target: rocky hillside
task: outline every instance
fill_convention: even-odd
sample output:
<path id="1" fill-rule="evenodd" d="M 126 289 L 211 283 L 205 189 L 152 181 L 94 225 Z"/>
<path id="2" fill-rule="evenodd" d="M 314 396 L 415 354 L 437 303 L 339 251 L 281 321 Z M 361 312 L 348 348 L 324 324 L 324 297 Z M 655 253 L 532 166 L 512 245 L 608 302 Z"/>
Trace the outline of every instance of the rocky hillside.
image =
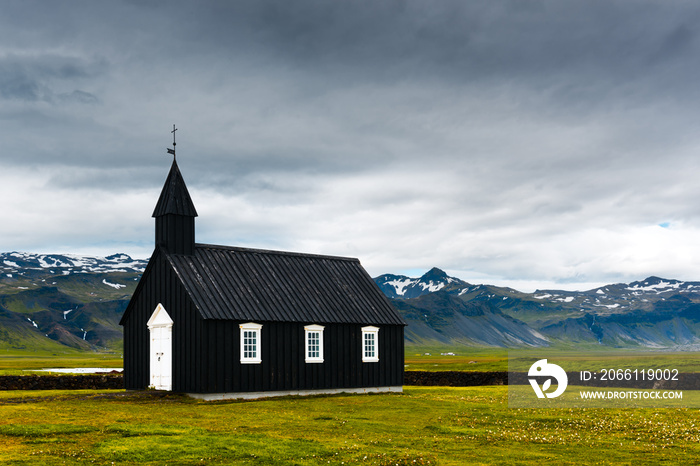
<path id="1" fill-rule="evenodd" d="M 121 350 L 122 332 L 118 322 L 146 265 L 146 260 L 135 260 L 125 254 L 117 254 L 103 258 L 71 255 L 37 254 L 12 252 L 0 254 L 0 348 L 55 350 L 66 346 L 81 349 L 100 349 L 105 348 Z"/>

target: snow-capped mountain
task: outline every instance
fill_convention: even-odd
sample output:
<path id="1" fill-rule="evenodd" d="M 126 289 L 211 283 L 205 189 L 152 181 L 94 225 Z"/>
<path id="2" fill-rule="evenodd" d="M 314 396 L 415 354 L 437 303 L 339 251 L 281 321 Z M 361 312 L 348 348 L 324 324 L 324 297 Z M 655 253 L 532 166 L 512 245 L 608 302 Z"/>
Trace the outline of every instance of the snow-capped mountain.
<path id="1" fill-rule="evenodd" d="M 552 290 L 538 291 L 532 294 L 533 298 L 543 302 L 568 304 L 583 310 L 597 310 L 607 314 L 634 309 L 649 309 L 654 302 L 663 301 L 670 297 L 677 295 L 685 296 L 692 300 L 700 300 L 700 282 L 688 282 L 670 279 L 665 279 L 657 277 L 650 277 L 646 279 L 626 284 L 612 284 L 581 292 L 553 291 Z"/>
<path id="2" fill-rule="evenodd" d="M 420 278 L 391 275 L 378 276 L 375 281 L 401 312 L 408 324 L 406 331 L 407 341 L 504 346 L 544 346 L 557 343 L 568 345 L 597 345 L 621 347 L 674 348 L 679 349 L 700 348 L 700 282 L 689 282 L 652 277 L 627 284 L 612 284 L 586 291 L 539 290 L 533 293 L 524 293 L 513 289 L 487 285 L 470 285 L 435 268 Z"/>
<path id="3" fill-rule="evenodd" d="M 65 275 L 76 273 L 99 273 L 122 272 L 144 272 L 148 260 L 133 259 L 126 254 L 121 253 L 103 257 L 96 257 L 73 255 L 27 253 L 23 252 L 11 252 L 7 253 L 0 253 L 0 274 L 26 274 L 32 271 L 39 271 Z"/>
<path id="4" fill-rule="evenodd" d="M 538 290 L 533 293 L 523 293 L 511 289 L 488 285 L 473 285 L 454 277 L 450 277 L 439 268 L 433 268 L 420 278 L 413 278 L 401 275 L 384 274 L 373 279 L 388 298 L 400 299 L 411 299 L 442 290 L 461 295 L 469 294 L 471 298 L 506 300 L 516 297 L 538 303 L 545 303 L 573 309 L 596 311 L 607 313 L 632 309 L 649 308 L 652 303 L 677 294 L 683 295 L 700 301 L 700 282 L 690 282 L 652 277 L 627 284 L 611 284 L 585 291 Z"/>
<path id="5" fill-rule="evenodd" d="M 419 278 L 412 278 L 401 275 L 385 274 L 373 279 L 386 295 L 391 298 L 406 299 L 415 298 L 430 293 L 438 291 L 446 287 L 462 286 L 467 287 L 471 285 L 456 278 L 450 277 L 443 271 L 438 268 L 433 268 Z"/>

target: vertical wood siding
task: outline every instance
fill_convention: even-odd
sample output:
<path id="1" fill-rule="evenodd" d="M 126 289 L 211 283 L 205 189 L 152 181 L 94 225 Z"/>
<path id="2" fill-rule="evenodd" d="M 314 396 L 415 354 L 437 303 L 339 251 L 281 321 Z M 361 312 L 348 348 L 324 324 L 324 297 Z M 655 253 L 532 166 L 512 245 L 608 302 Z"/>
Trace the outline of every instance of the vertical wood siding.
<path id="1" fill-rule="evenodd" d="M 164 247 L 172 254 L 186 254 L 190 255 L 194 253 L 195 235 L 195 228 L 194 217 L 180 215 L 168 214 L 156 218 L 155 239 L 155 244 Z"/>
<path id="2" fill-rule="evenodd" d="M 379 363 L 362 363 L 361 325 L 327 324 L 324 331 L 324 363 L 306 363 L 304 355 L 304 324 L 294 323 L 264 322 L 261 334 L 261 352 L 262 362 L 258 364 L 240 364 L 240 322 L 217 320 L 201 321 L 204 335 L 210 335 L 207 353 L 202 355 L 207 371 L 196 388 L 187 390 L 191 392 L 208 393 L 343 388 L 354 388 L 384 386 L 401 386 L 403 382 L 404 359 L 403 352 L 403 326 L 380 326 L 379 339 Z"/>

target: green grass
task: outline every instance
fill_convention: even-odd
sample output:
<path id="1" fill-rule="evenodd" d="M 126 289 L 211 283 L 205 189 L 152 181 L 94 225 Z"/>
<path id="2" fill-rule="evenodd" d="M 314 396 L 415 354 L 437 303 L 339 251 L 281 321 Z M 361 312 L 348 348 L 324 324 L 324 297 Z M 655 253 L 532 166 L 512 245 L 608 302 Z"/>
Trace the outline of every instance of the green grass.
<path id="1" fill-rule="evenodd" d="M 14 350 L 0 350 L 0 375 L 22 375 L 32 371 L 51 368 L 74 368 L 87 367 L 110 368 L 123 368 L 123 362 L 121 353 L 94 353 L 75 350 L 67 348 L 61 352 Z"/>
<path id="2" fill-rule="evenodd" d="M 512 359 L 512 369 L 525 372 L 536 359 L 546 358 L 567 370 L 599 370 L 603 368 L 626 369 L 638 369 L 675 368 L 682 372 L 700 372 L 700 354 L 689 352 L 663 352 L 631 350 L 579 351 L 568 349 L 546 348 L 510 351 L 502 348 L 438 347 L 407 347 L 405 353 L 405 369 L 427 371 L 509 371 L 509 355 Z M 95 353 L 76 350 L 66 347 L 57 351 L 45 350 L 32 351 L 26 350 L 0 349 L 0 375 L 18 375 L 25 371 L 50 368 L 93 367 L 116 368 L 124 367 L 120 352 Z M 456 356 L 440 355 L 452 351 Z"/>
<path id="3" fill-rule="evenodd" d="M 360 395 L 270 399 L 250 402 L 203 402 L 172 394 L 162 397 L 117 391 L 0 391 L 0 464 L 221 464 L 296 465 L 349 464 L 404 465 L 427 464 L 455 465 L 472 464 L 674 464 L 693 463 L 700 453 L 700 425 L 696 410 L 684 408 L 654 409 L 601 409 L 579 408 L 541 409 L 509 409 L 507 387 L 406 387 L 404 394 Z M 508 351 L 500 349 L 444 348 L 406 348 L 407 370 L 508 370 Z M 526 365 L 531 357 L 547 357 L 564 367 L 582 362 L 624 368 L 623 364 L 659 365 L 691 368 L 698 355 L 693 353 L 625 352 L 582 352 L 563 350 L 540 349 L 518 354 Z M 122 367 L 121 355 L 67 351 L 63 353 L 16 351 L 0 351 L 0 375 L 48 367 Z M 441 352 L 454 352 L 458 356 L 440 356 Z"/>
<path id="4" fill-rule="evenodd" d="M 539 350 L 515 351 L 509 352 L 511 370 L 522 371 L 527 371 L 535 358 L 547 358 L 569 372 L 583 370 L 599 371 L 603 369 L 678 369 L 678 371 L 687 373 L 700 372 L 700 355 L 696 352 L 669 352 L 626 350 L 610 350 L 604 351 L 574 351 L 570 350 L 558 351 Z"/>
<path id="5" fill-rule="evenodd" d="M 700 354 L 696 352 L 675 352 L 665 351 L 618 349 L 577 350 L 568 348 L 545 348 L 510 350 L 499 348 L 481 348 L 459 347 L 442 348 L 436 347 L 407 347 L 405 353 L 405 369 L 427 371 L 505 371 L 512 370 L 526 372 L 535 360 L 547 358 L 550 362 L 555 363 L 568 371 L 612 369 L 657 369 L 674 368 L 681 372 L 700 372 Z M 441 355 L 452 351 L 456 356 Z"/>
<path id="6" fill-rule="evenodd" d="M 271 399 L 248 402 L 198 402 L 176 394 L 158 398 L 115 392 L 4 392 L 0 398 L 0 464 L 227 464 L 294 465 L 360 464 L 391 465 L 437 464 L 446 465 L 483 464 L 673 464 L 694 463 L 700 453 L 700 428 L 695 409 L 657 409 L 600 410 L 590 409 L 508 409 L 506 387 L 436 388 L 405 387 L 405 394 L 359 395 Z"/>
<path id="7" fill-rule="evenodd" d="M 26 329 L 22 329 L 19 331 L 12 331 L 8 332 L 6 329 L 0 328 L 0 357 L 6 354 L 51 354 L 55 353 L 60 354 L 68 352 L 79 352 L 76 350 L 44 336 L 43 334 Z"/>
<path id="8" fill-rule="evenodd" d="M 444 347 L 423 346 L 407 346 L 405 352 L 405 370 L 434 371 L 508 371 L 508 353 L 506 349 L 500 348 Z M 450 352 L 456 356 L 441 355 Z"/>

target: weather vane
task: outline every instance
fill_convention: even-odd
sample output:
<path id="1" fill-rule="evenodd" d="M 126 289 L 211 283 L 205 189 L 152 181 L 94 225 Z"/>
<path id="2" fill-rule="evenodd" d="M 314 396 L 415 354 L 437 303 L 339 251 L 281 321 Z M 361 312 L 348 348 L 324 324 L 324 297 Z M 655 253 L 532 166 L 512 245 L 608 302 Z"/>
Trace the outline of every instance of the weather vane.
<path id="1" fill-rule="evenodd" d="M 177 130 L 174 123 L 173 128 L 174 129 L 170 132 L 173 134 L 173 149 L 167 148 L 167 152 L 168 154 L 172 154 L 175 160 L 176 155 L 175 148 L 176 150 L 175 133 Z"/>

